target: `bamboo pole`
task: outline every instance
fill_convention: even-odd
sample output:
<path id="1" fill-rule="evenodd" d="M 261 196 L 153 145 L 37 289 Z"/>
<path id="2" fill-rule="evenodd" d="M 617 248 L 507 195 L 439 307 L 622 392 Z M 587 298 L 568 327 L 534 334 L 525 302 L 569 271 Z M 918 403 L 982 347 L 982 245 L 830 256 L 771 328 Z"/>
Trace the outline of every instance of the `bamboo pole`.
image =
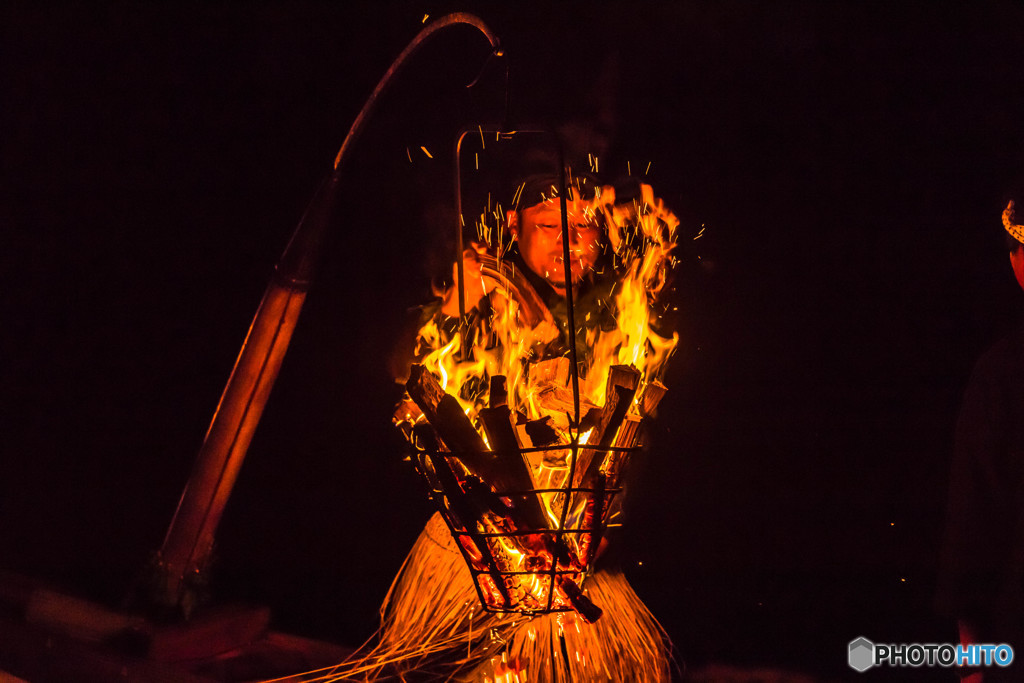
<path id="1" fill-rule="evenodd" d="M 187 484 L 160 550 L 156 553 L 151 600 L 161 609 L 172 609 L 187 618 L 195 606 L 210 556 L 215 532 L 288 347 L 310 283 L 321 241 L 340 180 L 340 172 L 345 155 L 360 135 L 381 94 L 421 45 L 439 30 L 455 25 L 470 25 L 484 34 L 493 49 L 492 55 L 501 55 L 498 39 L 478 17 L 464 13 L 453 13 L 438 19 L 422 29 L 393 62 L 355 118 L 335 158 L 332 173 L 321 186 L 293 234 L 259 306 L 211 422 Z"/>
<path id="2" fill-rule="evenodd" d="M 156 559 L 155 602 L 164 608 L 175 608 L 188 617 L 195 605 L 198 589 L 205 583 L 203 575 L 210 556 L 216 530 L 285 355 L 312 277 L 316 253 L 329 216 L 339 176 L 335 172 L 321 187 L 311 203 L 277 266 L 252 322 L 195 461 L 190 477 Z"/>

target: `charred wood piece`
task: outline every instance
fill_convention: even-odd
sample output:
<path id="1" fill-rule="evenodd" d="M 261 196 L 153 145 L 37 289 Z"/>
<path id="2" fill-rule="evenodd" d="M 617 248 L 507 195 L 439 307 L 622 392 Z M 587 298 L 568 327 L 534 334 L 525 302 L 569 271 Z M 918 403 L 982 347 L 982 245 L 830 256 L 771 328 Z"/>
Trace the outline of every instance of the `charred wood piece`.
<path id="1" fill-rule="evenodd" d="M 491 408 L 496 408 L 507 404 L 507 397 L 506 378 L 502 375 L 495 375 L 490 378 L 489 395 L 488 401 Z"/>
<path id="2" fill-rule="evenodd" d="M 652 418 L 656 416 L 656 410 L 658 405 L 667 391 L 667 386 L 656 380 L 647 384 L 640 400 L 640 411 L 642 416 L 648 418 Z"/>
<path id="3" fill-rule="evenodd" d="M 456 399 L 446 393 L 431 373 L 423 365 L 413 364 L 406 387 L 410 397 L 419 408 L 447 447 L 454 454 L 470 469 L 486 478 L 488 466 L 494 457 L 486 452 L 482 437 L 477 432 Z"/>
<path id="4" fill-rule="evenodd" d="M 440 451 L 440 444 L 436 433 L 430 424 L 426 422 L 421 422 L 413 426 L 411 431 L 412 437 L 410 440 L 414 447 L 418 448 L 425 451 Z"/>
<path id="5" fill-rule="evenodd" d="M 601 541 L 604 527 L 602 521 L 605 508 L 605 495 L 606 479 L 603 474 L 598 474 L 593 491 L 584 511 L 583 528 L 590 530 L 580 538 L 580 563 L 582 571 L 587 569 L 593 561 Z"/>
<path id="6" fill-rule="evenodd" d="M 559 442 L 560 438 L 554 427 L 551 417 L 547 416 L 541 419 L 526 422 L 525 429 L 535 447 L 545 447 Z"/>
<path id="7" fill-rule="evenodd" d="M 604 455 L 602 464 L 599 470 L 606 477 L 608 485 L 613 488 L 617 488 L 622 480 L 629 458 L 627 452 L 617 451 L 610 451 Z M 619 429 L 613 445 L 619 448 L 630 448 L 636 445 L 644 419 L 628 414 Z"/>
<path id="8" fill-rule="evenodd" d="M 601 447 L 607 447 L 613 445 L 620 426 L 632 402 L 640 380 L 640 372 L 632 366 L 611 366 L 606 387 L 606 400 L 588 443 Z M 605 458 L 593 449 L 586 448 L 580 450 L 580 471 L 575 478 L 577 482 L 593 482 Z"/>
<path id="9" fill-rule="evenodd" d="M 592 602 L 582 591 L 580 587 L 568 576 L 563 576 L 560 581 L 559 585 L 565 594 L 573 608 L 580 614 L 587 623 L 594 623 L 602 616 L 603 610 Z"/>
<path id="10" fill-rule="evenodd" d="M 605 403 L 601 411 L 598 423 L 595 427 L 595 433 L 591 436 L 590 443 L 596 443 L 601 446 L 608 446 L 612 444 L 619 427 L 631 405 L 640 381 L 640 372 L 631 366 L 616 365 L 610 368 L 606 389 Z"/>
<path id="11" fill-rule="evenodd" d="M 464 491 L 478 509 L 488 511 L 500 517 L 512 517 L 515 511 L 511 508 L 484 482 L 480 478 L 470 474 L 465 479 L 463 486 Z"/>
<path id="12" fill-rule="evenodd" d="M 482 521 L 484 510 L 479 507 L 480 501 L 468 495 L 462 490 L 454 473 L 445 456 L 441 453 L 434 452 L 428 454 L 443 491 L 449 503 L 449 510 L 457 519 L 465 531 L 465 535 L 459 534 L 457 539 L 468 555 L 476 554 L 497 587 L 506 607 L 512 603 L 506 584 L 497 568 L 494 556 L 486 539 L 477 532 L 477 523 Z M 473 548 L 467 547 L 466 541 L 467 536 Z"/>
<path id="13" fill-rule="evenodd" d="M 497 455 L 489 465 L 490 471 L 485 478 L 502 494 L 506 492 L 517 492 L 509 495 L 527 528 L 535 530 L 546 529 L 548 525 L 537 496 L 531 492 L 534 487 L 527 463 L 522 455 L 511 419 L 511 414 L 508 406 L 480 409 L 478 417 Z"/>

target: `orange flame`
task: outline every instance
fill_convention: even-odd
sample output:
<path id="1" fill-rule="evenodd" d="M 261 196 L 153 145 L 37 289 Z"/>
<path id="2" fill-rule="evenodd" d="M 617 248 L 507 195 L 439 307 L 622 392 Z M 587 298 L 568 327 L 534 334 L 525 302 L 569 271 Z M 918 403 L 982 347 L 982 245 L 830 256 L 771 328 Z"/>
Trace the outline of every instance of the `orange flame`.
<path id="1" fill-rule="evenodd" d="M 567 358 L 546 359 L 538 364 L 533 358 L 535 349 L 556 339 L 560 331 L 549 319 L 532 327 L 524 323 L 523 305 L 507 282 L 491 278 L 485 280 L 493 314 L 488 322 L 489 340 L 483 339 L 479 330 L 459 331 L 447 340 L 434 320 L 428 321 L 419 333 L 417 354 L 427 353 L 420 362 L 435 375 L 446 392 L 456 398 L 471 421 L 486 404 L 490 376 L 505 376 L 509 409 L 525 414 L 530 421 L 550 417 L 564 451 L 527 454 L 534 488 L 551 489 L 566 487 L 568 472 L 564 459 L 573 440 L 585 445 L 591 431 L 578 434 L 567 418 L 572 400 Z M 678 344 L 678 334 L 666 338 L 655 331 L 651 308 L 667 281 L 679 221 L 654 194 L 651 186 L 644 184 L 638 200 L 616 206 L 614 190 L 608 186 L 596 192 L 588 209 L 603 220 L 617 275 L 611 308 L 615 319 L 614 330 L 588 329 L 585 341 L 593 353 L 580 383 L 580 410 L 604 404 L 606 383 L 612 365 L 631 365 L 641 372 L 640 384 L 628 414 L 640 417 L 639 398 L 648 384 L 659 378 L 664 365 Z M 529 561 L 531 548 L 523 536 L 490 536 L 486 542 L 495 558 L 501 556 L 505 571 L 522 573 L 505 577 L 508 592 L 526 608 L 545 609 L 554 579 Z M 538 494 L 551 529 L 559 529 L 566 495 L 554 492 Z M 500 210 L 482 213 L 477 229 L 479 236 L 499 236 L 505 233 Z M 565 515 L 566 528 L 573 528 L 583 516 L 584 497 L 574 496 Z M 484 514 L 478 531 L 494 533 L 504 526 L 498 515 Z M 568 598 L 557 585 L 552 603 L 557 609 L 569 606 Z M 490 575 L 477 576 L 488 595 L 499 595 Z M 528 434 L 519 426 L 516 434 L 525 449 L 533 446 Z M 567 534 L 567 541 L 578 550 L 582 542 L 579 534 Z M 490 228 L 486 223 L 488 216 L 495 216 L 499 225 Z M 559 571 L 579 570 L 559 564 Z M 577 580 L 583 575 L 577 571 L 568 574 Z M 500 238 L 491 248 L 500 251 Z"/>

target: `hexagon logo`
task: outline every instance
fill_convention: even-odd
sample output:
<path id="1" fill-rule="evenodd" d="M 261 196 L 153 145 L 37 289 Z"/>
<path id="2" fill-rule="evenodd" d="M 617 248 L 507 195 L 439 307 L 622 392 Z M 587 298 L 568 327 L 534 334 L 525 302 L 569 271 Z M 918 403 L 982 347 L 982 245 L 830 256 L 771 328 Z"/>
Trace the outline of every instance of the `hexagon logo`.
<path id="1" fill-rule="evenodd" d="M 863 672 L 870 668 L 874 665 L 874 644 L 862 636 L 849 643 L 848 650 L 848 662 L 850 667 L 859 672 Z"/>

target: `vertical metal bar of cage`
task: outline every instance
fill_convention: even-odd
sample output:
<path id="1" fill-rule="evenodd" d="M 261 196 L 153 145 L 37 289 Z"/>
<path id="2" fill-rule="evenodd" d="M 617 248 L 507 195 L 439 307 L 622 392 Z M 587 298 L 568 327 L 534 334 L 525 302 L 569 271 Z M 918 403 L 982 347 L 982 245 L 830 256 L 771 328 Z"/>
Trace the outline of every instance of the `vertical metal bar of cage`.
<path id="1" fill-rule="evenodd" d="M 573 485 L 579 449 L 580 398 L 579 393 L 579 369 L 576 344 L 577 336 L 572 288 L 570 237 L 568 215 L 566 172 L 564 150 L 556 133 L 549 128 L 544 127 L 510 130 L 506 126 L 479 125 L 474 129 L 465 126 L 460 132 L 455 143 L 456 259 L 456 269 L 459 306 L 459 331 L 464 335 L 468 324 L 465 301 L 464 268 L 464 222 L 462 206 L 461 146 L 467 134 L 474 132 L 511 136 L 522 134 L 537 134 L 549 136 L 557 151 L 561 223 L 563 246 L 563 267 L 566 286 L 567 326 L 566 334 L 569 347 L 570 371 L 573 399 L 573 430 L 569 446 L 571 454 L 567 483 L 563 490 L 564 499 L 558 526 L 554 531 L 556 548 L 564 545 L 566 520 L 572 499 Z M 552 611 L 558 571 L 557 556 L 552 558 L 547 605 L 545 611 Z M 463 339 L 459 354 L 462 360 L 466 359 L 467 349 Z M 482 602 L 486 609 L 487 605 L 477 586 Z"/>
<path id="2" fill-rule="evenodd" d="M 559 165 L 559 185 L 561 222 L 563 246 L 563 264 L 567 313 L 567 340 L 569 345 L 570 367 L 570 375 L 572 382 L 574 415 L 570 443 L 570 464 L 565 491 L 565 497 L 556 534 L 556 548 L 565 545 L 565 523 L 573 497 L 572 493 L 579 448 L 579 390 L 578 367 L 571 271 L 571 256 L 569 242 L 569 231 L 564 152 L 560 143 L 556 137 Z M 557 557 L 552 563 L 551 586 L 549 592 L 547 610 L 552 608 L 557 578 Z"/>

